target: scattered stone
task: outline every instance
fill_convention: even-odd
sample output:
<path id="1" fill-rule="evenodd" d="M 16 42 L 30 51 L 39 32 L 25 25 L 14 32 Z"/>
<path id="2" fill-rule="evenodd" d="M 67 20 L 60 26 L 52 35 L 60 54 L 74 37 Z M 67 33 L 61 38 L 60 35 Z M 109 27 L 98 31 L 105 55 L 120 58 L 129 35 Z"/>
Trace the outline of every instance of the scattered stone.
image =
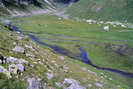
<path id="1" fill-rule="evenodd" d="M 56 63 L 54 63 L 55 67 L 58 68 L 61 66 Z"/>
<path id="2" fill-rule="evenodd" d="M 66 73 L 70 72 L 69 71 L 69 66 L 68 68 L 65 64 L 63 67 L 63 71 Z"/>
<path id="3" fill-rule="evenodd" d="M 18 68 L 15 64 L 12 64 L 8 66 L 9 72 L 15 74 L 17 74 Z"/>
<path id="4" fill-rule="evenodd" d="M 28 79 L 27 77 L 28 87 L 27 89 L 42 89 L 42 88 L 40 81 L 42 80 L 36 77 L 29 77 Z"/>
<path id="5" fill-rule="evenodd" d="M 28 66 L 33 68 L 35 66 L 33 64 L 29 64 Z"/>
<path id="6" fill-rule="evenodd" d="M 56 61 L 51 61 L 52 63 L 56 63 Z"/>
<path id="7" fill-rule="evenodd" d="M 97 79 L 93 79 L 98 82 L 100 80 L 96 78 Z"/>
<path id="8" fill-rule="evenodd" d="M 22 64 L 18 64 L 14 65 L 16 64 L 11 64 L 11 66 L 10 64 L 8 68 L 10 73 L 15 74 L 22 74 L 22 73 L 25 69 L 25 68 Z"/>
<path id="9" fill-rule="evenodd" d="M 92 87 L 92 84 L 88 84 L 88 87 Z"/>
<path id="10" fill-rule="evenodd" d="M 107 78 L 109 76 L 106 75 L 103 77 Z"/>
<path id="11" fill-rule="evenodd" d="M 47 79 L 51 79 L 55 76 L 51 73 L 46 73 L 47 77 Z"/>
<path id="12" fill-rule="evenodd" d="M 89 70 L 88 71 L 88 72 L 96 76 L 98 75 L 96 73 Z"/>
<path id="13" fill-rule="evenodd" d="M 31 46 L 33 45 L 25 45 L 25 47 L 33 50 L 34 51 L 36 50 Z"/>
<path id="14" fill-rule="evenodd" d="M 19 36 L 18 35 L 17 40 L 23 40 L 24 38 L 24 36 Z M 16 32 L 19 34 L 20 34 L 20 32 Z"/>
<path id="15" fill-rule="evenodd" d="M 79 82 L 73 79 L 67 78 L 65 78 L 63 84 L 70 84 L 70 86 L 66 88 L 65 87 L 62 89 L 87 89 L 85 87 L 81 86 Z"/>
<path id="16" fill-rule="evenodd" d="M 62 60 L 66 59 L 63 57 L 65 56 L 63 56 L 58 57 Z"/>
<path id="17" fill-rule="evenodd" d="M 114 80 L 111 78 L 109 78 L 109 80 Z"/>
<path id="18" fill-rule="evenodd" d="M 16 45 L 18 43 L 14 42 L 13 41 L 13 45 Z"/>
<path id="19" fill-rule="evenodd" d="M 90 19 L 85 21 L 88 23 L 96 23 L 98 21 Z"/>
<path id="20" fill-rule="evenodd" d="M 104 79 L 104 76 L 101 76 L 102 79 Z"/>
<path id="21" fill-rule="evenodd" d="M 24 68 L 23 64 L 16 64 L 16 66 L 17 66 L 19 71 L 22 72 L 25 70 L 25 66 Z"/>
<path id="22" fill-rule="evenodd" d="M 92 78 L 89 77 L 86 79 L 90 80 Z"/>
<path id="23" fill-rule="evenodd" d="M 102 75 L 104 75 L 104 73 L 99 73 Z"/>
<path id="24" fill-rule="evenodd" d="M 84 71 L 88 71 L 87 68 L 84 67 L 80 68 Z"/>
<path id="25" fill-rule="evenodd" d="M 122 24 L 121 23 L 121 27 L 126 28 L 127 28 L 126 25 Z"/>
<path id="26" fill-rule="evenodd" d="M 116 25 L 113 25 L 113 27 L 116 27 Z"/>
<path id="27" fill-rule="evenodd" d="M 25 59 L 20 59 L 12 57 L 9 57 L 6 59 L 7 63 L 11 63 L 24 64 L 28 64 L 28 61 L 24 60 Z"/>
<path id="28" fill-rule="evenodd" d="M 60 20 L 63 18 L 58 18 Z"/>
<path id="29" fill-rule="evenodd" d="M 109 31 L 110 30 L 109 26 L 105 26 L 103 27 L 104 31 Z"/>
<path id="30" fill-rule="evenodd" d="M 98 22 L 101 24 L 102 24 L 105 22 L 103 21 Z"/>
<path id="31" fill-rule="evenodd" d="M 44 65 L 43 62 L 39 61 L 38 63 L 41 65 Z"/>
<path id="32" fill-rule="evenodd" d="M 63 87 L 63 84 L 59 82 L 54 83 L 59 87 L 61 87 L 59 88 Z"/>
<path id="33" fill-rule="evenodd" d="M 98 87 L 103 87 L 103 84 L 97 82 L 97 83 L 94 84 Z"/>
<path id="34" fill-rule="evenodd" d="M 38 62 L 33 62 L 34 64 L 38 64 Z"/>
<path id="35" fill-rule="evenodd" d="M 35 58 L 35 55 L 34 55 L 30 53 L 26 53 L 27 58 L 28 57 Z"/>
<path id="36" fill-rule="evenodd" d="M 13 51 L 23 53 L 25 52 L 25 49 L 23 47 L 19 46 L 14 46 L 16 47 L 12 49 Z"/>
<path id="37" fill-rule="evenodd" d="M 68 68 L 65 64 L 63 67 L 64 70 L 68 70 L 69 68 L 69 66 Z"/>

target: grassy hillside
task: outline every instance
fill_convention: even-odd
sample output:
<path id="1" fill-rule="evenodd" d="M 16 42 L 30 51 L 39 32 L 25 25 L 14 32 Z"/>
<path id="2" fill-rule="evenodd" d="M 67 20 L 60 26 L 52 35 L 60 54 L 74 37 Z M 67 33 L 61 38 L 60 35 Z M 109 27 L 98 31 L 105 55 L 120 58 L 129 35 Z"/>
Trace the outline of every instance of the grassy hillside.
<path id="1" fill-rule="evenodd" d="M 36 89 L 67 89 L 74 86 L 74 88 L 78 86 L 83 87 L 80 89 L 133 89 L 133 34 L 133 24 L 128 22 L 133 22 L 133 17 L 132 13 L 133 11 L 132 0 L 81 0 L 76 3 L 64 8 L 64 6 L 59 10 L 67 11 L 66 13 L 73 17 L 82 18 L 77 21 L 70 19 L 63 19 L 62 17 L 58 17 L 54 15 L 49 14 L 41 15 L 36 15 L 18 18 L 19 17 L 9 18 L 13 23 L 9 25 L 3 24 L 11 21 L 2 18 L 0 24 L 0 89 L 26 89 L 27 87 L 31 87 L 27 89 L 34 89 L 31 85 L 34 87 L 38 86 L 42 87 Z M 56 5 L 52 0 L 50 2 L 39 0 L 43 7 L 39 7 L 33 4 L 27 5 L 20 5 L 10 2 L 12 3 L 6 6 L 0 6 L 0 16 L 9 14 L 8 10 L 12 11 L 14 10 L 26 12 L 32 10 L 38 10 L 48 8 L 52 8 L 56 7 Z M 26 68 L 21 74 L 17 74 L 9 70 L 10 65 L 14 64 L 16 65 L 19 63 L 13 62 L 2 63 L 2 59 L 3 60 L 2 56 L 6 59 L 11 57 L 15 60 L 23 60 L 29 62 L 27 63 L 21 64 Z M 85 57 L 88 53 L 88 57 L 97 67 L 81 62 L 82 59 L 81 56 Z M 111 68 L 117 70 L 124 71 L 125 75 L 123 75 L 117 72 L 106 71 L 104 68 Z M 22 30 L 23 34 L 11 30 L 17 28 L 13 26 L 16 26 Z M 96 19 L 96 21 L 91 22 L 87 22 L 87 20 L 81 20 L 84 19 Z M 65 79 L 71 79 L 72 83 L 65 83 Z M 86 52 L 84 55 L 79 49 L 82 47 Z M 109 22 L 112 20 L 116 20 L 121 21 L 126 23 L 114 22 Z M 130 74 L 128 73 L 132 73 L 132 77 L 127 77 L 126 74 Z M 61 51 L 65 54 L 55 51 L 57 50 Z M 57 7 L 60 8 L 61 6 L 58 7 L 58 5 L 64 5 L 62 4 L 57 4 Z M 104 69 L 98 69 L 99 66 Z M 108 20 L 107 22 L 100 20 Z M 61 15 L 65 15 L 63 12 Z M 35 42 L 31 41 L 34 40 Z M 27 80 L 30 79 L 30 81 Z"/>
<path id="2" fill-rule="evenodd" d="M 72 17 L 76 17 L 90 19 L 105 20 L 115 20 L 126 21 L 133 22 L 133 13 L 132 15 L 133 9 L 133 5 L 132 7 L 133 1 L 131 0 L 80 0 L 79 2 L 75 3 L 71 6 L 69 7 L 67 11 L 69 12 Z"/>
<path id="3" fill-rule="evenodd" d="M 66 89 L 63 87 L 68 87 L 72 84 L 67 84 L 63 85 L 63 83 L 64 79 L 68 78 L 73 79 L 77 81 L 79 81 L 80 85 L 84 86 L 87 89 L 98 89 L 96 88 L 105 89 L 132 89 L 131 85 L 130 87 L 130 83 L 132 84 L 132 80 L 128 79 L 129 78 L 124 78 L 116 74 L 98 70 L 77 60 L 73 60 L 72 58 L 53 52 L 53 50 L 45 46 L 34 43 L 28 36 L 20 34 L 21 33 L 9 31 L 9 29 L 1 24 L 0 22 L 0 32 L 1 30 L 0 37 L 0 54 L 4 56 L 5 57 L 13 57 L 19 59 L 17 60 L 23 59 L 29 63 L 27 64 L 22 64 L 24 65 L 26 69 L 22 73 L 21 75 L 12 73 L 11 78 L 7 78 L 6 73 L 7 72 L 4 72 L 0 73 L 0 89 L 28 89 L 25 87 L 32 86 L 28 83 L 27 79 L 32 78 L 37 78 L 36 80 L 38 80 L 38 78 L 41 83 L 42 88 L 38 88 L 41 89 L 52 89 L 50 88 L 57 89 Z M 60 22 L 56 17 L 44 15 L 42 16 L 37 16 L 29 18 L 23 18 L 13 20 L 16 21 L 20 24 L 15 24 L 21 27 L 21 29 L 25 29 L 22 31 L 27 31 L 26 34 L 28 34 L 28 31 L 37 32 L 46 33 L 48 30 L 54 35 L 52 32 L 55 30 L 50 26 L 53 24 L 56 30 L 54 31 L 58 31 L 58 28 L 64 28 L 66 29 L 61 32 L 65 32 L 65 30 L 70 30 L 65 26 L 70 26 L 69 21 L 71 24 L 72 28 L 79 24 L 74 22 L 70 20 L 71 21 L 64 20 Z M 17 45 L 22 47 L 25 49 L 25 53 L 18 52 L 14 52 L 12 49 L 17 46 Z M 67 43 L 59 42 L 62 44 L 55 43 L 55 44 L 60 46 L 67 47 L 68 44 L 70 49 L 71 48 L 76 50 L 77 49 Z M 7 63 L 5 64 L 0 64 L 0 68 L 3 67 L 9 72 L 8 67 L 13 64 L 18 64 L 16 63 Z M 41 35 L 36 35 L 44 38 L 51 36 L 47 34 Z M 86 27 L 87 23 L 82 23 L 84 27 L 80 27 L 82 28 Z M 36 82 L 39 82 L 35 81 L 33 87 L 34 87 L 38 86 Z M 44 25 L 47 25 L 48 29 L 45 29 Z M 63 25 L 63 27 L 59 24 L 63 24 L 66 23 L 66 25 Z M 47 41 L 47 42 L 51 44 L 51 42 Z M 42 20 L 42 18 L 44 19 L 46 20 Z M 53 21 L 57 20 L 57 22 Z M 68 34 L 70 34 L 69 31 Z M 71 43 L 74 44 L 76 43 Z M 53 77 L 50 76 L 52 75 Z M 32 89 L 34 88 L 29 88 Z"/>

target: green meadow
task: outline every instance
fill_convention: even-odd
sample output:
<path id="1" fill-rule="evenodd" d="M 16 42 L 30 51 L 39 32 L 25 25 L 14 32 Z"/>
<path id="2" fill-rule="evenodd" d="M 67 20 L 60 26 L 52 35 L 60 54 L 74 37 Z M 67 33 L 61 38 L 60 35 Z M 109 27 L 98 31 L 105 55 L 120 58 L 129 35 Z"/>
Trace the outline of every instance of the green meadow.
<path id="1" fill-rule="evenodd" d="M 73 53 L 79 53 L 79 51 L 77 48 L 79 45 L 85 49 L 88 53 L 90 58 L 93 63 L 99 66 L 117 69 L 127 72 L 133 72 L 133 64 L 132 66 L 133 60 L 133 33 L 133 29 L 131 28 L 126 28 L 118 26 L 114 27 L 112 25 L 98 24 L 89 24 L 85 22 L 81 21 L 78 22 L 73 20 L 67 19 L 58 19 L 60 18 L 53 15 L 38 15 L 36 16 L 27 17 L 19 18 L 14 18 L 13 20 L 16 26 L 20 27 L 25 33 L 32 34 L 33 34 L 41 39 L 41 41 L 48 43 L 48 44 L 57 45 L 69 50 Z M 108 79 L 110 77 L 115 80 L 113 80 L 109 81 L 113 83 L 118 83 L 123 86 L 124 85 L 125 85 L 125 89 L 132 89 L 133 87 L 133 80 L 132 78 L 128 78 L 115 73 L 105 71 L 95 70 L 99 75 L 102 72 L 106 74 Z M 110 26 L 110 31 L 104 31 L 103 28 L 105 26 Z M 75 61 L 75 63 L 77 63 L 82 66 L 89 67 L 89 65 L 85 65 L 80 63 L 80 62 Z"/>

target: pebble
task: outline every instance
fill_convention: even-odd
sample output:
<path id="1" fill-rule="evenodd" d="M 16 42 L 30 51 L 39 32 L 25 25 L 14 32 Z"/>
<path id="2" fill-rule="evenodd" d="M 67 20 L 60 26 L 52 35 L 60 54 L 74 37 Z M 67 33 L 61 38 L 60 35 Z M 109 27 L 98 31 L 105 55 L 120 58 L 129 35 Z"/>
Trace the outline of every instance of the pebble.
<path id="1" fill-rule="evenodd" d="M 67 84 L 65 83 L 70 84 L 70 86 L 66 88 L 63 89 L 87 89 L 85 87 L 81 86 L 79 82 L 73 79 L 69 78 L 65 78 L 63 84 Z"/>
<path id="2" fill-rule="evenodd" d="M 105 26 L 102 28 L 106 31 L 109 31 L 110 30 L 109 26 Z"/>
<path id="3" fill-rule="evenodd" d="M 16 66 L 18 67 L 18 71 L 19 69 L 22 73 L 25 69 L 25 67 L 21 64 L 16 64 Z"/>
<path id="4" fill-rule="evenodd" d="M 63 56 L 58 57 L 62 60 L 66 59 L 63 57 L 65 56 Z"/>
<path id="5" fill-rule="evenodd" d="M 51 79 L 55 76 L 51 73 L 46 73 L 47 77 L 47 79 Z"/>
<path id="6" fill-rule="evenodd" d="M 98 87 L 103 87 L 103 84 L 97 82 L 97 83 L 94 84 Z"/>
<path id="7" fill-rule="evenodd" d="M 16 47 L 11 50 L 13 51 L 23 53 L 24 53 L 25 49 L 23 47 L 19 46 L 14 46 Z"/>
<path id="8" fill-rule="evenodd" d="M 88 84 L 88 87 L 92 87 L 92 84 Z"/>

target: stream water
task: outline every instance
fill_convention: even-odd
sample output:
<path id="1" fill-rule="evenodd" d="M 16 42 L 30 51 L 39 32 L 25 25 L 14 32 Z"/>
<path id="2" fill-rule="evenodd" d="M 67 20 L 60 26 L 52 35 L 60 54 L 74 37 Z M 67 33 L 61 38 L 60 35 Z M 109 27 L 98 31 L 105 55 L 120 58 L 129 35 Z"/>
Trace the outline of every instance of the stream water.
<path id="1" fill-rule="evenodd" d="M 48 47 L 52 49 L 54 52 L 67 56 L 77 60 L 79 60 L 87 64 L 92 65 L 90 66 L 97 68 L 95 69 L 101 70 L 113 72 L 121 75 L 126 77 L 133 78 L 133 73 L 126 72 L 116 69 L 110 68 L 100 67 L 92 63 L 91 59 L 89 58 L 88 54 L 83 47 L 79 47 L 80 53 L 81 54 L 77 54 L 77 55 L 73 53 L 66 49 L 56 45 L 51 45 L 46 43 L 42 41 L 38 37 L 31 33 L 25 34 L 24 33 L 21 29 L 15 26 L 10 24 L 10 29 L 12 29 L 12 30 L 20 33 L 21 34 L 28 35 L 31 39 L 37 43 Z"/>

